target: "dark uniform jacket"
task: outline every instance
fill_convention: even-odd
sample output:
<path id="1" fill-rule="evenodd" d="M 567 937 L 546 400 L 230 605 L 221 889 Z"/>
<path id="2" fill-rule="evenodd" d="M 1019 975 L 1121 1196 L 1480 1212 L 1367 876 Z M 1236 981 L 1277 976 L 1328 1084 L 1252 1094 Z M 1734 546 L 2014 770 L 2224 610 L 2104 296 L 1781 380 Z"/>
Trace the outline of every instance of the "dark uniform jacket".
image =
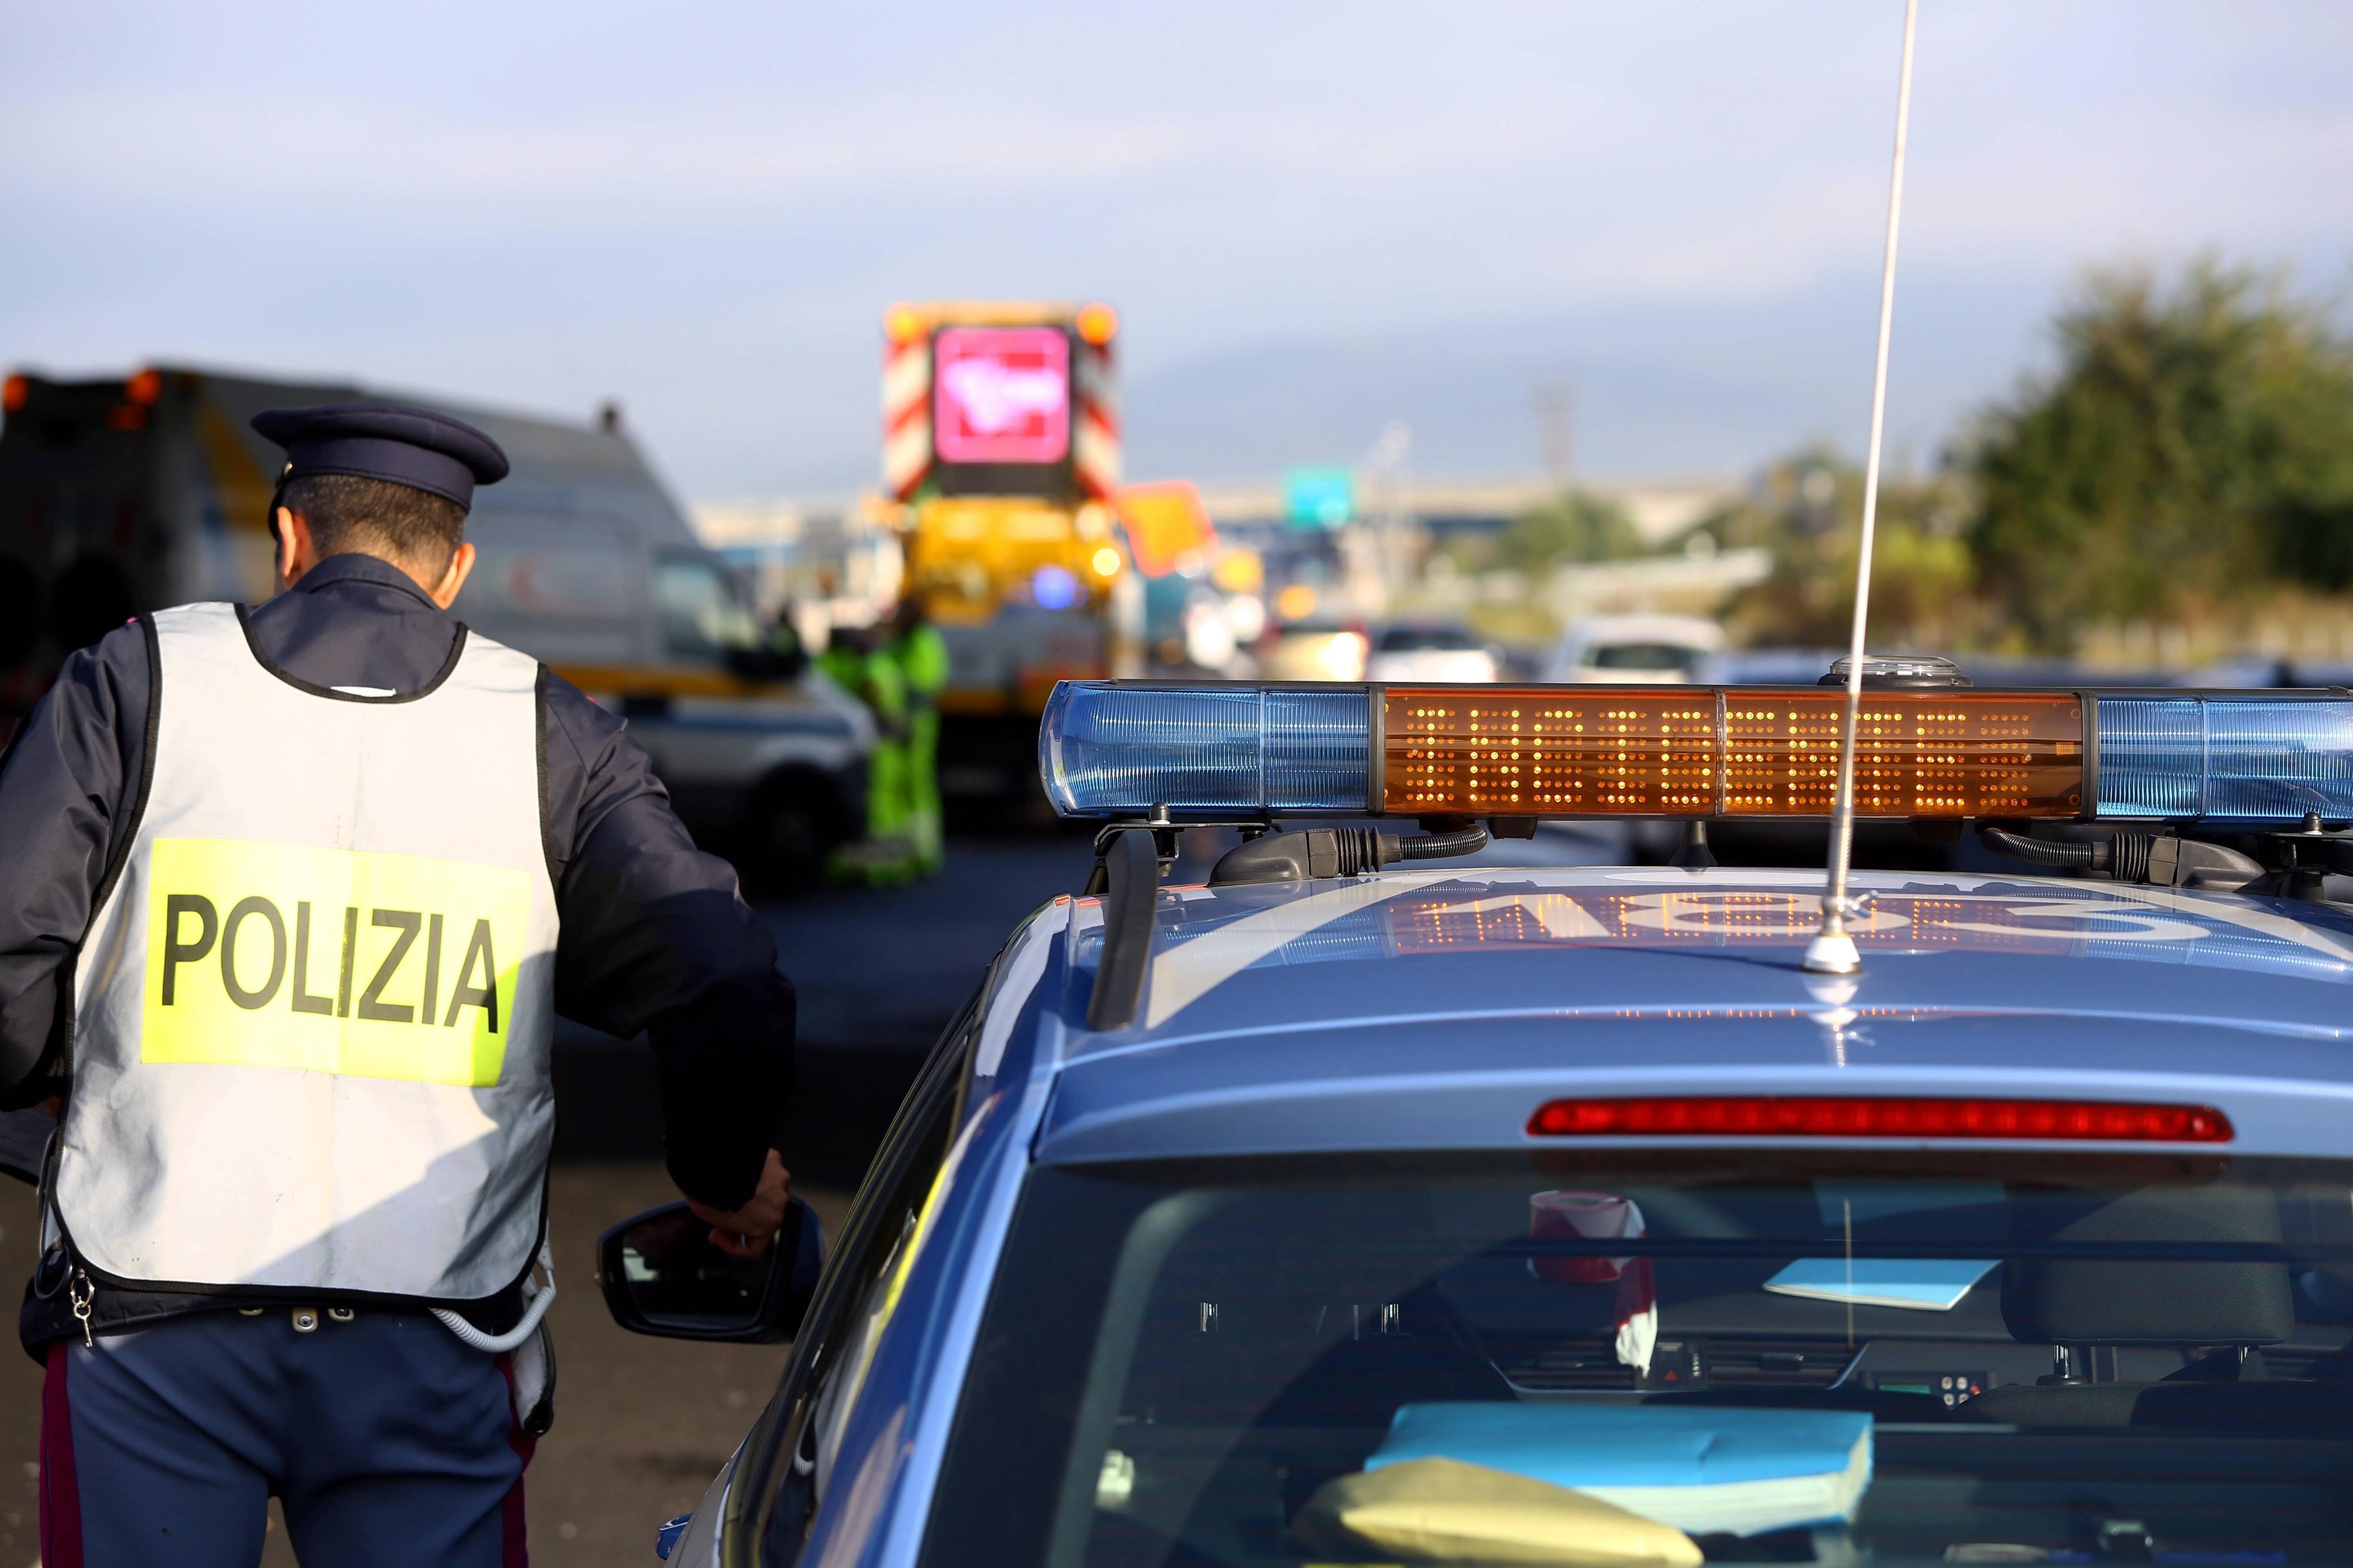
<path id="1" fill-rule="evenodd" d="M 794 1002 L 768 931 L 739 898 L 731 868 L 696 849 L 625 725 L 561 679 L 549 678 L 543 716 L 548 847 L 560 924 L 554 1000 L 559 1015 L 624 1038 L 645 1031 L 655 1053 L 670 1174 L 688 1196 L 729 1210 L 750 1198 L 776 1130 L 791 1078 Z M 134 624 L 67 659 L 56 685 L 21 725 L 0 764 L 0 1110 L 30 1107 L 66 1089 L 71 959 L 89 931 L 97 888 L 132 826 L 127 819 L 147 759 L 157 687 L 143 632 Z M 270 665 L 305 682 L 414 691 L 430 683 L 447 662 L 459 625 L 396 567 L 368 555 L 342 554 L 319 563 L 297 586 L 252 611 L 252 640 Z M 222 1298 L 103 1290 L 95 1313 L 101 1325 L 223 1305 Z M 60 1291 L 34 1292 L 21 1326 L 28 1347 L 76 1329 Z"/>

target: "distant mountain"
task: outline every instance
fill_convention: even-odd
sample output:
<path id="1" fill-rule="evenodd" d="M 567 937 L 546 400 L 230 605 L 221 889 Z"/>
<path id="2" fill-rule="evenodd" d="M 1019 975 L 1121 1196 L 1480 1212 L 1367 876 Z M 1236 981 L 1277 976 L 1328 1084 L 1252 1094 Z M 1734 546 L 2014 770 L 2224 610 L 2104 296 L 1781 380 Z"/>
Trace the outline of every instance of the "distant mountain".
<path id="1" fill-rule="evenodd" d="M 1411 426 L 1413 468 L 1449 474 L 1535 470 L 1543 458 L 1535 395 L 1541 384 L 1575 382 L 1574 461 L 1577 471 L 1598 477 L 1744 472 L 1804 441 L 1822 438 L 1859 454 L 1867 432 L 1877 278 L 1829 279 L 1794 294 L 1718 302 L 1619 305 L 1530 321 L 1354 338 L 1256 343 L 1136 371 L 1127 387 L 1124 415 L 1130 475 L 1221 479 L 1270 476 L 1292 465 L 1356 462 L 1391 418 Z M 2041 331 L 2054 299 L 2047 286 L 2020 282 L 1978 283 L 1931 277 L 1900 282 L 1892 360 L 1889 416 L 1891 460 L 1926 466 L 1976 411 L 2043 356 Z"/>
<path id="2" fill-rule="evenodd" d="M 1255 342 L 1128 363 L 1123 409 L 1129 476 L 1269 482 L 1289 467 L 1358 462 L 1391 418 L 1411 426 L 1410 467 L 1427 476 L 1538 472 L 1545 458 L 1535 399 L 1539 386 L 1574 380 L 1576 471 L 1598 479 L 1743 474 L 1809 440 L 1826 440 L 1858 457 L 1866 440 L 1878 279 L 1876 274 L 1825 279 L 1801 289 L 1740 299 L 1625 302 L 1514 321 L 1476 320 L 1453 327 Z M 1984 405 L 2047 357 L 2046 325 L 2059 296 L 2051 280 L 1958 279 L 1921 273 L 1899 280 L 1889 402 L 1890 462 L 1926 468 Z M 877 461 L 867 412 L 832 391 L 862 373 L 844 363 L 779 411 L 798 460 L 763 476 L 731 476 L 718 493 L 845 493 L 873 485 Z M 673 437 L 689 468 L 727 468 L 697 449 L 715 437 L 688 422 Z M 772 391 L 747 382 L 741 396 L 754 401 Z M 863 337 L 840 353 L 869 352 Z"/>

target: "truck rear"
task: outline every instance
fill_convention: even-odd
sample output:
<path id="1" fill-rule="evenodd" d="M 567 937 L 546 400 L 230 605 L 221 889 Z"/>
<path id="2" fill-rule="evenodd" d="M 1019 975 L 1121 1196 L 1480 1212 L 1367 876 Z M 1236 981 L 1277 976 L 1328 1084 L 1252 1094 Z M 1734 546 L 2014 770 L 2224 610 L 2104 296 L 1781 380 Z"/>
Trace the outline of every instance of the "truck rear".
<path id="1" fill-rule="evenodd" d="M 950 682 L 942 696 L 942 790 L 964 806 L 1002 806 L 1031 799 L 1037 719 L 1057 679 L 1140 673 L 1142 598 L 1127 552 L 1117 536 L 1111 500 L 1120 482 L 1120 426 L 1113 374 L 1116 317 L 1103 305 L 949 302 L 894 306 L 885 316 L 883 479 L 889 499 L 899 505 L 908 556 L 907 592 L 938 627 L 950 653 Z"/>

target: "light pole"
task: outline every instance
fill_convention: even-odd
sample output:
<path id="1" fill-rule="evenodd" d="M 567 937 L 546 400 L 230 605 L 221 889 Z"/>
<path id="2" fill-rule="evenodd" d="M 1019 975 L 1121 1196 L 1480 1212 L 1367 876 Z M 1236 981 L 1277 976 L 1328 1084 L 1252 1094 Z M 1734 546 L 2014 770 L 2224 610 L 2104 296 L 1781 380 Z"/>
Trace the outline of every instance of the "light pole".
<path id="1" fill-rule="evenodd" d="M 1411 445 L 1411 427 L 1403 420 L 1393 419 L 1386 423 L 1364 461 L 1370 489 L 1377 495 L 1375 516 L 1381 565 L 1381 577 L 1385 599 L 1394 603 L 1401 584 L 1400 539 L 1408 500 L 1405 467 Z"/>

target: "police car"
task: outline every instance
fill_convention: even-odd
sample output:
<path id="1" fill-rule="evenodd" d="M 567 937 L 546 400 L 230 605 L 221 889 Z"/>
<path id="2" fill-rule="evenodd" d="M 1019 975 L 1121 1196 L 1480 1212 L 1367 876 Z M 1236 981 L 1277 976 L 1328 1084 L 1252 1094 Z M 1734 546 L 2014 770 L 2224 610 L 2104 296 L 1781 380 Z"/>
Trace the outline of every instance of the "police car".
<path id="1" fill-rule="evenodd" d="M 1866 682 L 1855 752 L 1860 815 L 1982 824 L 2010 870 L 1855 874 L 1857 974 L 1807 973 L 1824 874 L 1712 867 L 1696 834 L 1671 866 L 1508 869 L 1445 858 L 1546 816 L 1800 817 L 1828 814 L 1844 693 L 1806 689 L 1064 685 L 1046 714 L 1040 763 L 1059 809 L 1102 824 L 1098 885 L 1034 913 L 928 1060 L 829 1253 L 805 1209 L 759 1264 L 722 1258 L 676 1208 L 638 1217 L 605 1238 L 604 1289 L 625 1326 L 685 1337 L 796 1340 L 784 1383 L 696 1511 L 664 1535 L 669 1560 L 697 1564 L 1294 1564 L 1307 1563 L 2307 1563 L 2353 1560 L 2353 911 L 2323 900 L 2353 818 L 2353 700 L 2340 693 L 1993 692 L 1918 668 Z M 1173 828 L 1209 820 L 1249 833 L 1199 887 L 1160 880 Z"/>

